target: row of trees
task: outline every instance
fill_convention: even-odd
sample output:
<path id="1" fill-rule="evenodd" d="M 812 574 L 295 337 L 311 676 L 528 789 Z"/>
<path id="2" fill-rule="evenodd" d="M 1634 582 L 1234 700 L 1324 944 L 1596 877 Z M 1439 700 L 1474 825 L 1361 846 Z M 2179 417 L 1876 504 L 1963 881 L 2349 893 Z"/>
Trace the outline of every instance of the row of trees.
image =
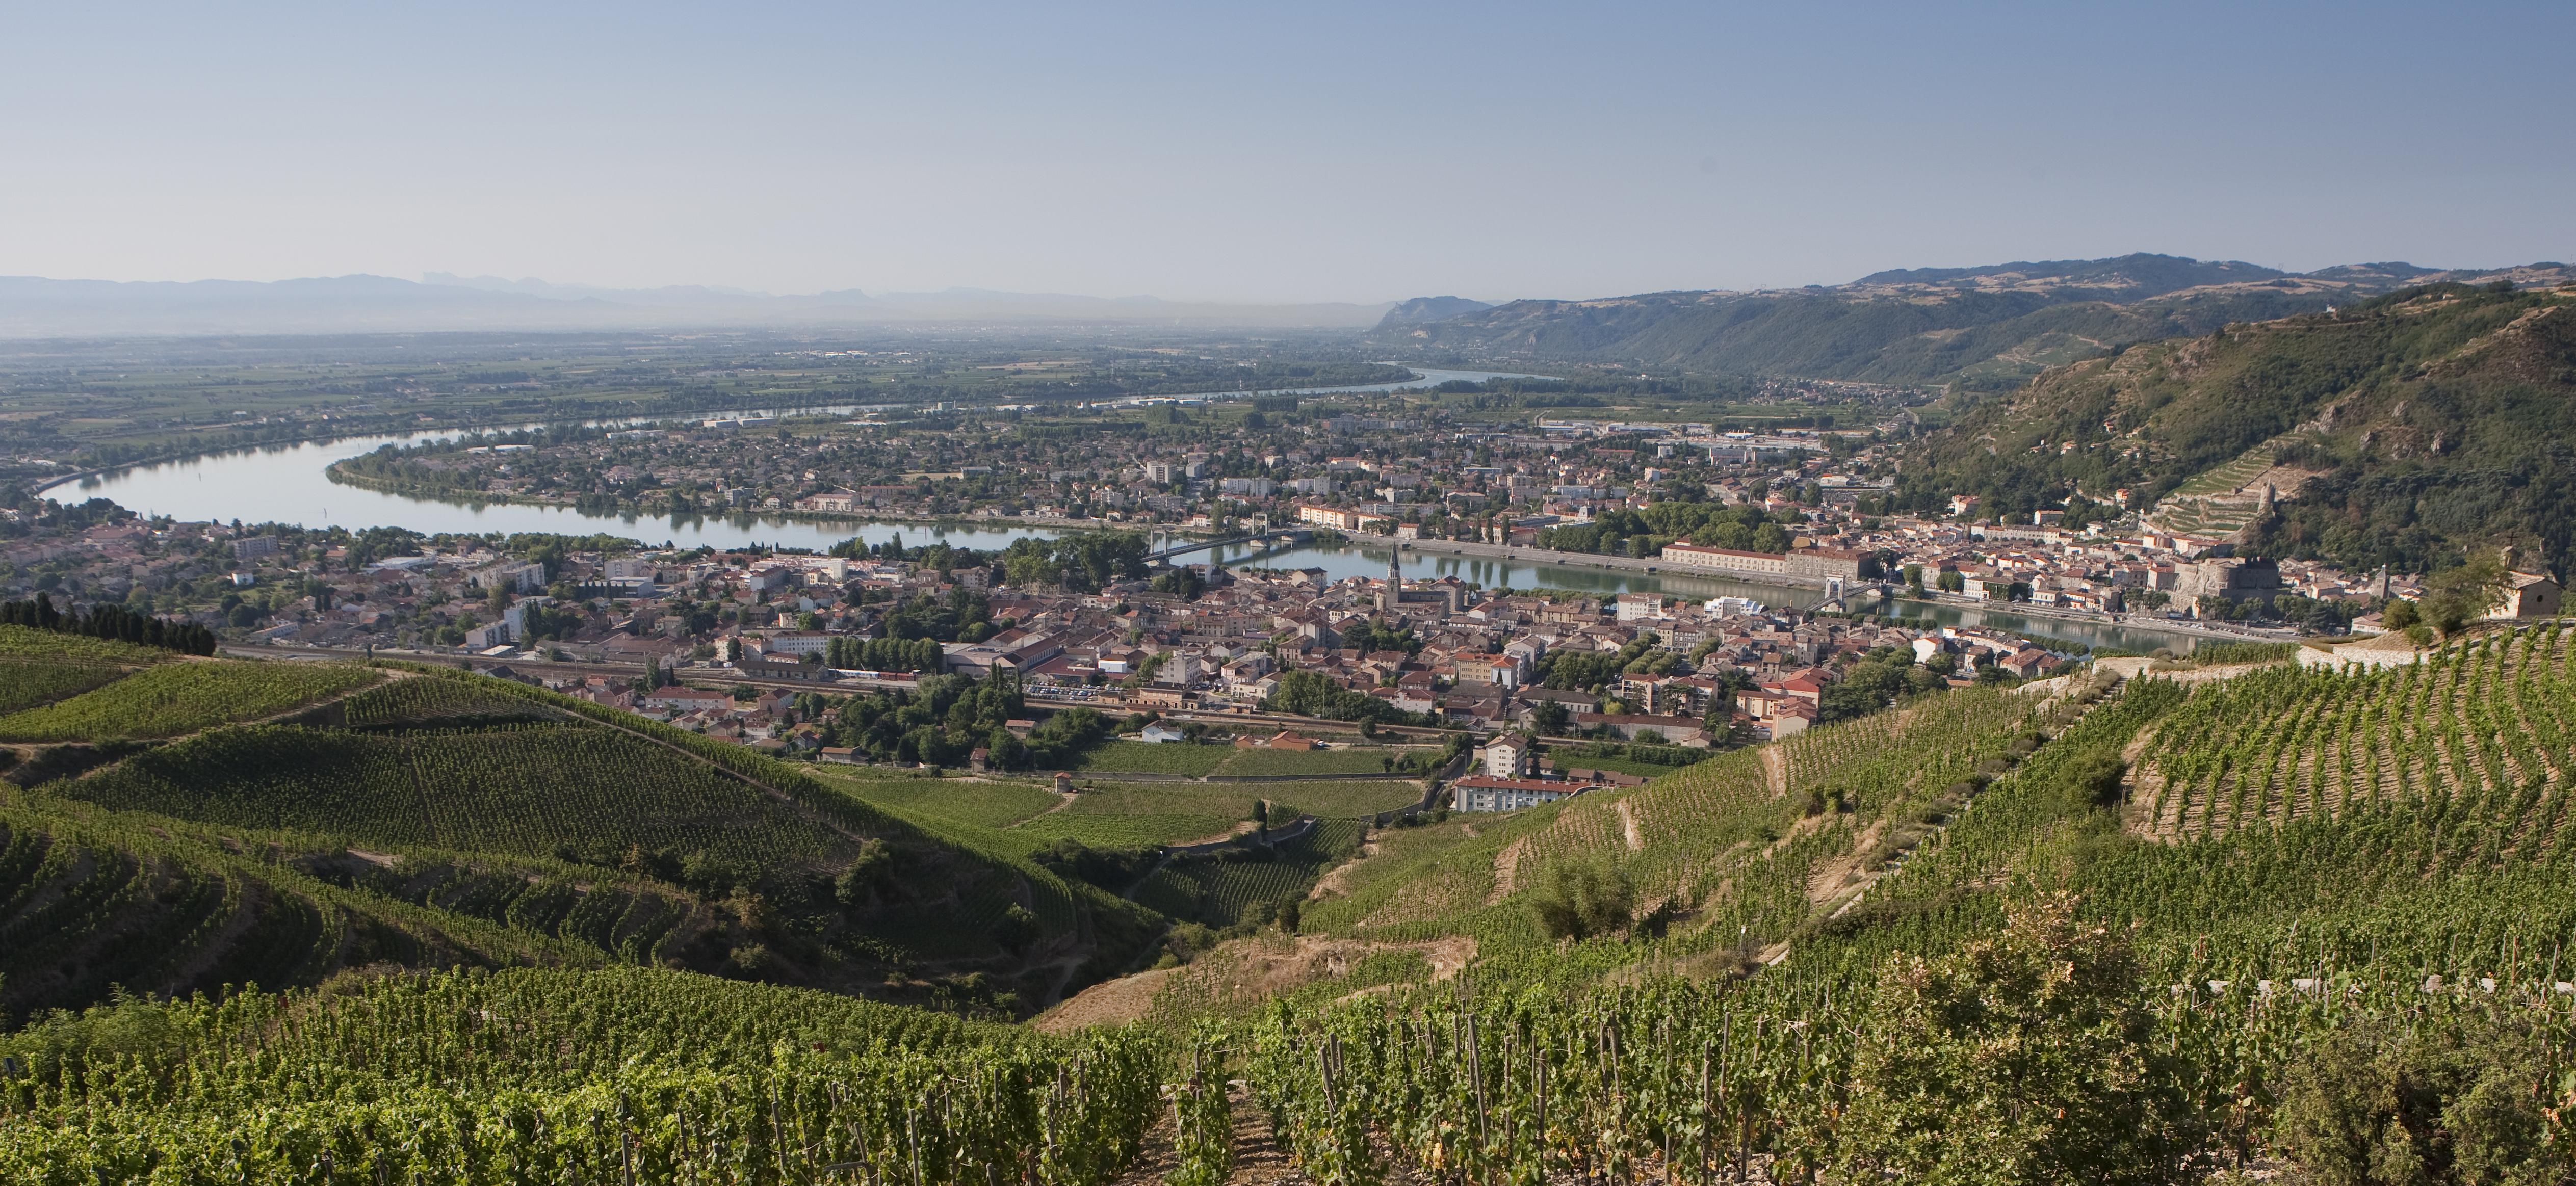
<path id="1" fill-rule="evenodd" d="M 986 750 L 986 761 L 992 768 L 1015 770 L 1064 766 L 1081 751 L 1108 737 L 1115 727 L 1109 719 L 1086 707 L 1056 713 L 1022 739 L 1007 726 L 1027 713 L 1020 685 L 1009 674 L 997 672 L 983 681 L 951 675 L 924 675 L 915 691 L 892 690 L 847 698 L 823 713 L 817 705 L 807 710 L 825 721 L 832 743 L 858 750 L 874 761 L 964 766 L 978 748 Z"/>
<path id="2" fill-rule="evenodd" d="M 55 608 L 49 595 L 41 593 L 29 600 L 0 603 L 0 623 L 163 648 L 194 655 L 212 655 L 217 641 L 211 629 L 198 624 L 175 621 L 138 613 L 116 604 L 100 604 L 84 614 L 76 608 L 68 612 Z"/>

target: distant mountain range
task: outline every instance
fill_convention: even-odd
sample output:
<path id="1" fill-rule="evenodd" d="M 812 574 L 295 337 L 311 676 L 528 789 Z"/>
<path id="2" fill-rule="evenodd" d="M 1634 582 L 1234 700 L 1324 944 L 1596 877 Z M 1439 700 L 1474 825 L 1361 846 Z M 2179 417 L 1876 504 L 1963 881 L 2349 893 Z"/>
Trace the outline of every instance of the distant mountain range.
<path id="1" fill-rule="evenodd" d="M 0 276 L 0 337 L 375 332 L 512 329 L 834 328 L 886 324 L 1033 324 L 1362 329 L 1380 320 L 1392 303 L 1249 305 L 1170 301 L 1148 296 L 1110 298 L 965 289 L 920 293 L 868 293 L 852 289 L 786 296 L 703 286 L 621 289 L 430 272 L 421 282 L 366 274 L 278 281 L 121 282 Z"/>
<path id="2" fill-rule="evenodd" d="M 1488 303 L 1454 296 L 1415 297 L 1402 302 L 1387 312 L 1379 324 L 1381 328 L 1435 322 L 1495 307 Z"/>
<path id="3" fill-rule="evenodd" d="M 1804 377 L 1893 384 L 1954 384 L 1973 390 L 2011 390 L 2053 366 L 2134 342 L 2207 333 L 2225 324 L 2312 313 L 2416 284 L 2449 281 L 2549 286 L 2576 281 L 2576 270 L 2555 262 L 2500 269 L 2430 269 L 2402 263 L 2342 265 L 2301 275 L 2243 262 L 2137 254 L 2102 260 L 2019 262 L 1971 268 L 1890 269 L 1835 287 L 1753 291 L 1676 291 L 1591 300 L 1522 300 L 1434 316 L 1447 298 L 1423 298 L 1397 305 L 1367 337 L 1372 346 L 1415 361 L 1587 362 L 1645 369 Z"/>

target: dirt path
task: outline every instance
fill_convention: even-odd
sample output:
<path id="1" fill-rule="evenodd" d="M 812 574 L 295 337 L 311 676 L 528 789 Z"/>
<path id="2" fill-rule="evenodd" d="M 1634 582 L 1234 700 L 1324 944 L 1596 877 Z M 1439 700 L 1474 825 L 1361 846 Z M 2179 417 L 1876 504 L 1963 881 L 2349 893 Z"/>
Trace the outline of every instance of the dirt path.
<path id="1" fill-rule="evenodd" d="M 1529 840 L 1525 837 L 1514 841 L 1496 855 L 1494 866 L 1494 886 L 1484 905 L 1494 905 L 1510 895 L 1516 886 L 1517 867 Z"/>
<path id="2" fill-rule="evenodd" d="M 1047 1034 L 1068 1034 L 1093 1025 L 1116 1025 L 1143 1017 L 1163 983 L 1176 969 L 1157 969 L 1094 984 L 1042 1014 L 1031 1022 L 1032 1027 Z"/>
<path id="3" fill-rule="evenodd" d="M 2159 726 L 2151 724 L 2142 728 L 2122 749 L 2120 757 L 2126 768 L 2123 774 L 2122 798 L 2126 808 L 2124 813 L 2127 830 L 2143 836 L 2155 837 L 2161 822 L 2155 810 L 2164 783 L 2161 772 L 2143 768 L 2139 761 L 2153 740 Z"/>
<path id="4" fill-rule="evenodd" d="M 1472 937 L 1455 936 L 1426 942 L 1381 942 L 1308 935 L 1290 937 L 1273 932 L 1225 942 L 1199 956 L 1187 967 L 1143 972 L 1094 985 L 1035 1018 L 1031 1026 L 1048 1034 L 1065 1034 L 1091 1026 L 1124 1024 L 1145 1017 L 1172 976 L 1186 972 L 1193 980 L 1180 988 L 1192 997 L 1205 992 L 1222 1001 L 1242 1002 L 1272 999 L 1311 983 L 1347 975 L 1370 956 L 1390 952 L 1420 952 L 1435 983 L 1453 978 L 1475 958 L 1478 946 Z"/>
<path id="5" fill-rule="evenodd" d="M 1776 743 L 1761 747 L 1762 762 L 1771 797 L 1776 799 L 1788 793 L 1788 774 L 1785 754 Z"/>
<path id="6" fill-rule="evenodd" d="M 1308 900 L 1320 900 L 1349 893 L 1348 879 L 1361 863 L 1377 855 L 1380 843 L 1372 835 L 1353 858 L 1335 866 L 1324 874 L 1309 891 Z"/>
<path id="7" fill-rule="evenodd" d="M 1277 1140 L 1270 1124 L 1245 1084 L 1238 1080 L 1229 1086 L 1232 1120 L 1232 1168 L 1224 1186 L 1301 1186 L 1309 1180 L 1292 1166 L 1286 1153 Z M 1175 1133 L 1168 1107 L 1159 1122 L 1145 1134 L 1144 1146 L 1135 1164 L 1113 1182 L 1113 1186 L 1159 1186 L 1177 1166 L 1173 1148 Z M 1411 1176 L 1399 1170 L 1386 1178 L 1391 1183 L 1411 1182 Z"/>
<path id="8" fill-rule="evenodd" d="M 1615 804 L 1616 813 L 1620 819 L 1626 848 L 1631 851 L 1641 851 L 1644 847 L 1644 842 L 1630 801 L 1623 798 Z"/>

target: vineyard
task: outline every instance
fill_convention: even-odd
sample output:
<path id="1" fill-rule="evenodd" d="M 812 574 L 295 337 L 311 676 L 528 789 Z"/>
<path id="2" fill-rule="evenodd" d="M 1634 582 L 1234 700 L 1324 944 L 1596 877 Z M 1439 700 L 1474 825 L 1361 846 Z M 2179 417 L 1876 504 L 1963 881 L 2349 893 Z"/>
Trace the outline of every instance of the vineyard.
<path id="1" fill-rule="evenodd" d="M 179 657 L 174 651 L 114 640 L 53 632 L 25 626 L 0 624 L 0 660 L 34 660 L 59 663 L 99 663 L 140 667 L 173 661 Z"/>
<path id="2" fill-rule="evenodd" d="M 676 972 L 628 971 L 366 977 L 315 992 L 117 1005 L 42 1022 L 0 1042 L 0 1179 L 32 1186 L 92 1186 L 99 1182 L 351 1183 L 645 1182 L 810 1183 L 851 1167 L 902 1171 L 904 1182 L 988 1186 L 997 1179 L 1092 1186 L 1129 1160 L 1157 1108 L 1158 1047 L 1134 1033 L 1056 1041 L 798 990 L 741 985 Z"/>
<path id="3" fill-rule="evenodd" d="M 1895 858 L 1960 802 L 1981 765 L 1999 770 L 2010 753 L 2014 729 L 2039 709 L 2034 697 L 1987 688 L 1922 698 L 1892 712 L 1806 732 L 1778 745 L 1723 754 L 1637 787 L 1609 789 L 1482 823 L 1451 821 L 1455 843 L 1392 858 L 1413 865 L 1399 877 L 1363 867 L 1351 893 L 1310 911 L 1312 923 L 1346 934 L 1418 939 L 1445 933 L 1472 933 L 1487 941 L 1528 942 L 1528 910 L 1514 897 L 1546 882 L 1551 869 L 1606 860 L 1617 863 L 1643 902 L 1712 903 L 1750 933 L 1776 932 L 1808 917 L 1810 882 L 1832 861 L 1872 866 Z"/>
<path id="4" fill-rule="evenodd" d="M 1365 746 L 1318 750 L 1248 748 L 1180 742 L 1152 743 L 1111 739 L 1079 754 L 1070 769 L 1113 777 L 1119 773 L 1146 773 L 1227 777 L 1297 775 L 1384 775 L 1393 759 L 1400 759 L 1404 752 L 1390 747 Z"/>
<path id="5" fill-rule="evenodd" d="M 107 664 L 0 658 L 0 715 L 14 713 L 76 696 L 120 679 L 127 673 L 125 669 Z"/>
<path id="6" fill-rule="evenodd" d="M 341 717 L 337 723 L 353 729 L 392 730 L 423 728 L 458 728 L 522 720 L 561 720 L 561 714 L 525 697 L 454 679 L 394 679 L 347 696 L 340 701 Z"/>
<path id="7" fill-rule="evenodd" d="M 1003 829 L 1059 807 L 1062 800 L 1049 788 L 1028 782 L 976 782 L 931 778 L 849 777 L 822 767 L 817 773 L 863 801 L 910 816 L 991 829 Z"/>
<path id="8" fill-rule="evenodd" d="M 1273 809 L 1278 815 L 1310 814 L 1328 820 L 1366 820 L 1383 813 L 1416 805 L 1424 794 L 1417 784 L 1400 781 L 1316 781 L 1253 784 L 1249 789 L 1257 791 L 1279 806 Z"/>
<path id="9" fill-rule="evenodd" d="M 1096 848 L 1137 848 L 1193 841 L 1225 833 L 1238 824 L 1252 819 L 1255 801 L 1265 790 L 1239 784 L 1160 783 L 1091 783 L 1086 780 L 1070 804 L 1010 827 L 1008 835 L 1025 838 L 1032 849 L 1061 838 L 1071 838 Z"/>
<path id="10" fill-rule="evenodd" d="M 2273 826 L 2364 810 L 2503 797 L 2495 806 L 2515 815 L 2496 829 L 2505 851 L 2545 850 L 2560 842 L 2561 796 L 2575 742 L 2576 687 L 2569 675 L 2570 630 L 2554 625 L 2487 635 L 2422 663 L 2358 672 L 2278 665 L 2204 688 L 2158 730 L 2134 792 L 2137 827 L 2165 840 L 2206 838 L 2249 826 Z"/>
<path id="11" fill-rule="evenodd" d="M 0 859 L 0 935 L 0 1002 L 11 1008 L 78 1006 L 105 999 L 113 985 L 162 994 L 241 984 L 310 985 L 350 967 L 648 963 L 816 985 L 975 1012 L 1009 1014 L 1042 1006 L 1094 960 L 1111 969 L 1154 941 L 1154 915 L 1029 861 L 1027 842 L 871 805 L 802 769 L 754 752 L 522 684 L 433 669 L 397 667 L 394 680 L 364 668 L 278 663 L 172 662 L 11 715 L 13 722 L 114 721 L 97 698 L 151 680 L 159 691 L 125 702 L 154 711 L 152 731 L 211 725 L 158 746 L 64 747 L 12 771 L 35 786 L 12 793 L 6 855 Z M 220 724 L 230 716 L 291 716 L 298 724 Z"/>
<path id="12" fill-rule="evenodd" d="M 164 664 L 67 699 L 0 717 L 0 742 L 46 742 L 103 741 L 171 737 L 229 722 L 262 719 L 322 701 L 381 680 L 381 674 L 364 668 L 333 664 L 302 664 L 207 661 Z"/>
<path id="13" fill-rule="evenodd" d="M 439 734 L 370 735 L 290 726 L 234 726 L 148 752 L 63 788 L 61 792 L 105 807 L 246 828 L 301 832 L 368 846 L 414 846 L 547 857 L 568 845 L 668 848 L 739 864 L 837 865 L 857 844 L 734 778 L 682 761 L 647 742 L 604 728 L 554 724 Z"/>
<path id="14" fill-rule="evenodd" d="M 416 900 L 335 884 L 303 869 L 252 857 L 188 834 L 184 825 L 102 817 L 73 805 L 44 809 L 0 805 L 0 1010 L 10 1013 L 99 1002 L 116 987 L 169 994 L 245 983 L 294 984 L 314 981 L 344 966 L 386 961 L 439 965 L 536 962 L 586 963 L 606 958 L 594 948 L 466 912 L 423 908 Z"/>
<path id="15" fill-rule="evenodd" d="M 1301 897 L 1326 870 L 1348 858 L 1358 845 L 1361 830 L 1356 823 L 1328 822 L 1299 839 L 1267 851 L 1233 852 L 1177 859 L 1154 873 L 1134 893 L 1135 900 L 1172 918 L 1221 927 L 1233 925 L 1255 907 Z"/>
<path id="16" fill-rule="evenodd" d="M 1318 750 L 1251 748 L 1232 751 L 1234 756 L 1213 772 L 1222 776 L 1305 775 L 1331 774 L 1352 775 L 1377 775 L 1387 773 L 1391 760 L 1400 757 L 1400 751 L 1379 747 L 1349 747 Z"/>
<path id="17" fill-rule="evenodd" d="M 2576 1037 L 2576 846 L 2567 842 L 2569 632 L 2548 625 L 2472 636 L 2407 667 L 2347 673 L 2276 664 L 2205 682 L 2079 676 L 2025 689 L 1967 688 L 1534 810 L 1366 831 L 1366 817 L 1419 795 L 1402 780 L 1094 783 L 1067 802 L 1041 784 L 807 770 L 534 689 L 425 671 L 346 695 L 326 723 L 221 725 L 0 803 L 0 1001 L 16 1011 L 255 980 L 318 988 L 114 1001 L 86 1016 L 35 1017 L 0 1046 L 0 1180 L 42 1182 L 867 1182 L 900 1186 L 1109 1182 L 1151 1144 L 1165 1182 L 1220 1186 L 1249 1123 L 1318 1186 L 1387 1183 L 2023 1181 L 2191 1182 L 2234 1168 L 2360 1183 L 2397 1164 L 2428 1184 L 2576 1179 Z M 1169 922 L 1247 929 L 1295 900 L 1282 924 L 1207 952 L 1142 998 L 1150 1026 L 1059 1038 L 980 1021 L 1149 962 Z M 1059 839 L 1132 850 L 1231 830 L 1261 799 L 1328 823 L 1278 850 L 1165 860 L 1123 901 L 1031 862 Z M 938 1014 L 741 981 L 791 978 L 853 990 L 947 1009 Z M 351 974 L 370 962 L 502 972 Z"/>
<path id="18" fill-rule="evenodd" d="M 1110 739 L 1078 754 L 1068 768 L 1079 771 L 1109 773 L 1153 773 L 1183 775 L 1194 777 L 1207 775 L 1235 755 L 1231 747 L 1181 743 L 1151 743 Z"/>
<path id="19" fill-rule="evenodd" d="M 2122 755 L 2171 744 L 2251 744 L 2258 773 L 2270 730 L 2306 729 L 2363 687 L 2433 705 L 2462 684 L 2530 683 L 2533 697 L 2487 695 L 2488 713 L 2545 696 L 2549 675 L 2525 671 L 2564 652 L 2553 630 L 2455 647 L 2413 675 L 2323 676 L 2281 668 L 2190 689 L 2151 679 L 2089 704 L 2079 695 L 2012 719 L 1997 732 L 1957 734 L 1965 759 L 1925 771 L 1925 784 L 1960 772 L 1976 788 L 1889 873 L 1838 910 L 1745 877 L 1675 920 L 1670 940 L 1612 940 L 1487 962 L 1489 979 L 1334 1005 L 1310 993 L 1235 1036 L 1258 1097 L 1306 1174 L 1319 1182 L 1370 1183 L 1402 1168 L 1472 1180 L 1932 1180 L 1967 1174 L 2046 1180 L 2177 1182 L 2264 1157 L 2324 1168 L 2415 1156 L 2461 1166 L 2422 1180 L 2470 1182 L 2472 1163 L 2553 1181 L 2576 1169 L 2576 1127 L 2557 1118 L 2576 1101 L 2576 962 L 2561 958 L 2576 921 L 2564 891 L 2576 864 L 2544 836 L 2541 788 L 2473 773 L 2559 769 L 2563 745 L 2478 753 L 2427 801 L 2374 799 L 2311 812 L 2252 810 L 2212 838 L 2126 839 L 2120 823 Z M 1903 811 L 1922 796 L 1882 765 L 1880 796 L 1852 775 L 1891 751 L 1819 736 L 1826 743 L 1787 757 L 1784 790 L 1854 791 Z M 2362 1073 L 2413 1075 L 2427 1118 L 2412 1129 L 2371 1119 L 2393 1105 L 2353 1082 Z M 1781 952 L 1744 981 L 1692 972 L 1742 928 Z M 1478 839 L 1402 836 L 1415 877 Z M 2008 1031 L 2030 1058 L 1997 1064 L 1986 1053 Z M 1973 1131 L 1977 1141 L 1927 1140 L 1924 1134 Z"/>

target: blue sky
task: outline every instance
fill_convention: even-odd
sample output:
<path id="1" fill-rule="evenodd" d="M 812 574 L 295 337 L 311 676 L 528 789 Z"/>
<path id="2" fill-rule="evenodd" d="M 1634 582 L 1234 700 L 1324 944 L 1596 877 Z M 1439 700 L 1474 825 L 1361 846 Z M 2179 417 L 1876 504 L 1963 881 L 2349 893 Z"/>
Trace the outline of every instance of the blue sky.
<path id="1" fill-rule="evenodd" d="M 0 73 L 0 274 L 159 280 L 446 271 L 624 286 L 694 283 L 788 292 L 969 287 L 1226 300 L 1377 300 L 1443 292 L 1492 298 L 1841 282 L 1875 269 L 2158 251 L 2301 269 L 2374 259 L 2461 266 L 2576 258 L 2576 125 L 2567 91 L 2576 4 L 1832 4 L 520 5 L 9 5 L 10 69 Z"/>

